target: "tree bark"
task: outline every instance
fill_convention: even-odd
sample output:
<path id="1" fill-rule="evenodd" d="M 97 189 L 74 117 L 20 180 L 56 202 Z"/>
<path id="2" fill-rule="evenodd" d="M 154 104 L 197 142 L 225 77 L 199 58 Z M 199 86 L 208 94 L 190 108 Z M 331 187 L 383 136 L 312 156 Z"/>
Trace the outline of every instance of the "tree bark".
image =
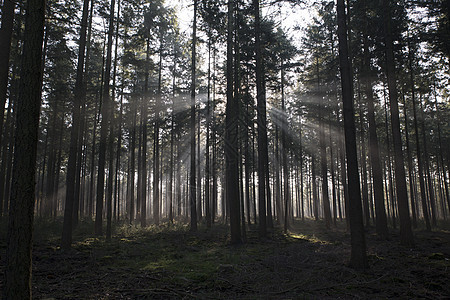
<path id="1" fill-rule="evenodd" d="M 115 0 L 111 0 L 109 22 L 107 49 L 104 77 L 103 96 L 103 101 L 101 109 L 101 114 L 102 118 L 101 123 L 99 149 L 99 159 L 98 168 L 97 185 L 96 202 L 95 233 L 97 235 L 102 235 L 103 233 L 102 225 L 103 219 L 103 203 L 104 199 L 105 177 L 106 152 L 108 131 L 110 119 L 110 111 L 112 108 L 110 94 L 110 81 L 111 73 L 112 51 L 112 44 L 114 29 L 114 18 Z"/>
<path id="2" fill-rule="evenodd" d="M 211 116 L 210 108 L 211 96 L 211 41 L 212 37 L 209 29 L 208 36 L 208 60 L 207 83 L 207 93 L 206 130 L 206 142 L 205 149 L 206 147 L 205 160 L 206 160 L 205 167 L 205 202 L 206 218 L 207 228 L 210 228 L 212 224 L 211 215 L 210 182 L 210 138 Z"/>
<path id="3" fill-rule="evenodd" d="M 89 11 L 89 0 L 84 0 L 83 5 L 83 10 L 80 33 L 80 42 L 78 52 L 78 59 L 76 80 L 74 94 L 74 102 L 72 112 L 72 124 L 70 140 L 69 154 L 66 179 L 66 194 L 64 214 L 64 219 L 61 243 L 61 247 L 64 249 L 70 249 L 72 241 L 73 214 L 75 199 L 75 188 L 77 172 L 77 155 L 80 130 L 81 106 L 84 101 L 84 69 L 86 41 L 87 26 Z"/>
<path id="4" fill-rule="evenodd" d="M 4 294 L 4 299 L 31 299 L 32 241 L 34 210 L 36 160 L 41 99 L 42 71 L 42 50 L 46 0 L 28 0 L 26 4 L 26 17 L 20 81 L 19 100 L 16 107 L 17 111 L 14 161 L 11 190 L 6 257 L 6 276 Z"/>
<path id="5" fill-rule="evenodd" d="M 14 12 L 16 1 L 14 0 L 7 0 L 3 1 L 0 34 L 0 43 L 3 47 L 0 47 L 0 144 L 2 144 L 2 136 L 4 120 L 4 109 L 6 101 L 7 95 L 8 82 L 9 72 L 9 63 L 12 37 L 14 21 Z"/>
<path id="6" fill-rule="evenodd" d="M 197 231 L 197 222 L 196 199 L 196 139 L 195 135 L 196 117 L 196 108 L 195 104 L 196 92 L 196 50 L 197 36 L 196 32 L 197 28 L 197 12 L 198 0 L 194 0 L 194 11 L 193 28 L 192 51 L 191 78 L 191 96 L 190 119 L 190 164 L 189 187 L 189 201 L 191 213 L 190 220 L 190 231 Z"/>
<path id="7" fill-rule="evenodd" d="M 383 6 L 386 10 L 384 14 L 386 54 L 386 74 L 388 79 L 389 97 L 391 112 L 391 121 L 393 137 L 395 164 L 395 175 L 397 198 L 400 223 L 400 239 L 402 244 L 406 246 L 410 246 L 414 245 L 414 240 L 411 225 L 408 202 L 405 171 L 403 158 L 402 143 L 400 129 L 398 102 L 398 96 L 396 75 L 393 45 L 391 25 L 391 14 L 389 6 L 390 4 L 388 0 L 382 0 Z"/>
<path id="8" fill-rule="evenodd" d="M 240 219 L 240 206 L 239 183 L 239 163 L 238 140 L 238 100 L 237 95 L 233 95 L 233 46 L 234 20 L 234 0 L 228 0 L 228 7 L 227 32 L 227 68 L 226 72 L 227 82 L 227 95 L 225 129 L 225 143 L 226 175 L 226 202 L 229 208 L 230 218 L 231 244 L 238 244 L 242 242 L 241 236 Z"/>
<path id="9" fill-rule="evenodd" d="M 383 178 L 380 159 L 380 155 L 376 125 L 374 101 L 370 71 L 370 60 L 367 36 L 364 36 L 364 66 L 366 73 L 366 80 L 364 83 L 365 91 L 367 99 L 369 130 L 369 153 L 372 171 L 373 191 L 375 203 L 376 223 L 376 231 L 378 236 L 382 239 L 387 239 L 389 234 L 388 229 L 384 198 L 383 183 Z"/>
<path id="10" fill-rule="evenodd" d="M 417 228 L 417 213 L 415 207 L 414 189 L 413 176 L 413 170 L 412 172 L 413 166 L 412 157 L 410 147 L 410 143 L 408 125 L 408 118 L 406 102 L 404 95 L 403 96 L 404 114 L 405 123 L 405 127 L 406 149 L 407 153 L 408 171 L 409 182 L 410 192 L 410 200 L 412 211 L 412 215 L 413 219 L 412 222 L 413 228 Z"/>
<path id="11" fill-rule="evenodd" d="M 430 170 L 429 156 L 427 148 L 426 132 L 425 121 L 425 114 L 424 114 L 422 101 L 420 101 L 421 108 L 422 114 L 422 120 L 421 125 L 422 131 L 423 145 L 423 149 L 425 164 L 425 169 L 428 185 L 428 191 L 429 199 L 431 210 L 431 216 L 432 226 L 435 227 L 437 226 L 437 218 L 436 203 L 435 194 L 433 188 L 431 175 Z"/>
<path id="12" fill-rule="evenodd" d="M 343 0 L 337 0 L 337 11 L 340 67 L 342 91 L 346 150 L 347 160 L 349 204 L 349 219 L 351 235 L 351 251 L 350 266 L 357 269 L 364 269 L 368 268 L 368 264 L 366 254 L 366 247 L 362 214 L 361 196 L 358 169 L 356 145 L 356 133 L 354 115 L 352 88 L 351 68 L 348 56 L 348 45 L 345 6 Z"/>
<path id="13" fill-rule="evenodd" d="M 258 153 L 258 166 L 257 170 L 258 176 L 258 208 L 259 230 L 259 235 L 264 238 L 267 234 L 266 200 L 266 171 L 265 156 L 268 152 L 267 145 L 266 106 L 264 94 L 264 73 L 261 40 L 260 0 L 253 0 L 255 13 L 255 41 L 256 63 L 256 78 L 257 100 L 257 111 Z"/>

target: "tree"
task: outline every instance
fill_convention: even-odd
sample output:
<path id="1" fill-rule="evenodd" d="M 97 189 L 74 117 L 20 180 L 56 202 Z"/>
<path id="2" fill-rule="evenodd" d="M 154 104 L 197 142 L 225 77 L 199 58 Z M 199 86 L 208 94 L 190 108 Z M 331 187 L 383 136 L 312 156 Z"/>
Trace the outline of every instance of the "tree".
<path id="1" fill-rule="evenodd" d="M 258 164 L 257 172 L 258 174 L 258 204 L 259 232 L 260 236 L 265 237 L 267 233 L 266 202 L 266 169 L 267 167 L 265 157 L 268 157 L 267 140 L 266 109 L 266 102 L 264 91 L 264 71 L 261 44 L 261 31 L 260 8 L 260 4 L 259 0 L 253 0 L 255 19 L 255 41 L 256 63 L 256 69 L 255 73 L 256 77 L 257 116 Z"/>
<path id="2" fill-rule="evenodd" d="M 70 142 L 70 147 L 66 180 L 66 194 L 63 229 L 61 243 L 62 249 L 67 249 L 71 247 L 72 239 L 73 214 L 75 199 L 74 200 L 76 177 L 80 175 L 76 171 L 77 157 L 78 143 L 80 131 L 81 105 L 83 104 L 85 95 L 84 86 L 84 68 L 85 58 L 86 38 L 89 9 L 89 0 L 84 0 L 83 5 L 83 11 L 80 32 L 80 40 L 78 52 L 77 73 L 74 94 L 74 103 L 72 111 L 72 124 Z"/>
<path id="3" fill-rule="evenodd" d="M 386 0 L 383 0 L 384 14 L 383 12 L 384 19 L 386 54 L 386 74 L 388 82 L 390 109 L 391 107 L 391 122 L 393 138 L 395 163 L 395 179 L 396 183 L 398 207 L 400 222 L 400 235 L 401 243 L 404 245 L 410 246 L 414 244 L 414 240 L 411 227 L 409 212 L 406 181 L 406 176 L 404 166 L 400 125 L 398 103 L 398 95 L 394 55 L 392 34 L 391 21 L 391 15 L 390 2 Z"/>
<path id="4" fill-rule="evenodd" d="M 12 180 L 7 242 L 6 274 L 5 289 L 4 299 L 31 299 L 31 288 L 32 238 L 34 214 L 35 180 L 36 162 L 41 96 L 42 72 L 42 51 L 46 0 L 29 0 L 26 4 L 26 17 L 20 81 L 19 98 L 17 105 L 17 111 L 14 162 Z"/>
<path id="5" fill-rule="evenodd" d="M 383 182 L 377 131 L 376 128 L 377 126 L 375 116 L 374 96 L 372 86 L 372 73 L 370 69 L 370 55 L 369 51 L 368 38 L 367 34 L 363 35 L 363 43 L 364 73 L 366 79 L 364 84 L 368 114 L 369 130 L 369 148 L 370 164 L 372 169 L 373 189 L 376 218 L 376 232 L 380 238 L 385 239 L 388 237 L 388 232 L 387 219 L 384 201 Z M 364 21 L 363 31 L 367 31 L 368 27 L 367 15 Z M 367 0 L 362 3 L 367 11 Z"/>
<path id="6" fill-rule="evenodd" d="M 95 235 L 102 235 L 103 233 L 102 225 L 103 221 L 104 184 L 105 178 L 106 151 L 108 131 L 112 106 L 110 95 L 110 80 L 111 74 L 112 52 L 112 44 L 114 29 L 114 16 L 115 0 L 111 0 L 109 20 L 108 38 L 107 47 L 107 53 L 105 65 L 103 92 L 103 101 L 101 109 L 101 117 L 102 115 L 100 134 L 99 155 L 98 172 L 97 183 L 96 206 L 95 229 Z"/>
<path id="7" fill-rule="evenodd" d="M 358 170 L 356 143 L 356 134 L 353 103 L 352 88 L 351 68 L 348 55 L 348 46 L 346 16 L 344 0 L 337 0 L 337 13 L 338 27 L 339 49 L 339 56 L 341 77 L 345 139 L 345 145 L 347 160 L 347 169 L 349 202 L 349 217 L 351 236 L 351 252 L 350 265 L 357 269 L 364 269 L 368 268 L 362 211 L 360 186 Z"/>
<path id="8" fill-rule="evenodd" d="M 195 146 L 196 142 L 195 131 L 196 121 L 195 123 L 196 111 L 195 99 L 196 95 L 196 49 L 197 37 L 196 33 L 197 25 L 197 12 L 198 0 L 194 0 L 194 9 L 193 28 L 192 51 L 191 78 L 191 91 L 190 124 L 190 151 L 191 149 L 190 158 L 190 165 L 189 198 L 190 210 L 191 214 L 190 231 L 197 231 L 197 222 L 196 199 L 196 151 Z"/>
<path id="9" fill-rule="evenodd" d="M 228 7 L 227 32 L 227 67 L 226 71 L 227 85 L 227 94 L 225 134 L 225 143 L 224 147 L 226 162 L 226 202 L 229 207 L 230 218 L 231 240 L 231 244 L 238 244 L 242 242 L 241 238 L 240 217 L 239 173 L 239 161 L 238 138 L 238 106 L 237 95 L 233 95 L 234 80 L 233 73 L 233 49 L 234 21 L 234 0 L 228 0 Z"/>
<path id="10" fill-rule="evenodd" d="M 0 44 L 3 45 L 0 49 L 0 115 L 0 145 L 2 141 L 2 136 L 4 120 L 4 109 L 6 101 L 7 95 L 8 80 L 9 74 L 9 63 L 12 37 L 14 20 L 14 12 L 16 1 L 14 0 L 4 0 L 2 8 L 2 19 L 0 31 Z"/>

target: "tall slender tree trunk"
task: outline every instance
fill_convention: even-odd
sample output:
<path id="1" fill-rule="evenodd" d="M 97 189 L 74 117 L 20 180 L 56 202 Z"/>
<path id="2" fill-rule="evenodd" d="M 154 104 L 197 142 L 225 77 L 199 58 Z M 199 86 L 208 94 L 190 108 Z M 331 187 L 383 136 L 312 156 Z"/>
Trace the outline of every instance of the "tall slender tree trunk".
<path id="1" fill-rule="evenodd" d="M 437 225 L 437 216 L 436 203 L 435 194 L 433 188 L 431 175 L 430 170 L 430 165 L 427 147 L 426 133 L 425 120 L 425 114 L 424 114 L 422 101 L 420 101 L 421 108 L 422 114 L 422 120 L 421 125 L 422 131 L 423 145 L 423 149 L 425 164 L 425 169 L 428 185 L 428 191 L 429 199 L 431 210 L 431 216 L 432 226 L 436 227 Z"/>
<path id="2" fill-rule="evenodd" d="M 216 122 L 215 118 L 216 100 L 216 94 L 215 90 L 216 84 L 216 49 L 214 46 L 213 53 L 213 73 L 212 96 L 212 129 L 212 204 L 211 221 L 214 225 L 216 214 L 217 214 L 218 200 L 217 163 L 216 160 L 217 151 L 216 140 Z"/>
<path id="3" fill-rule="evenodd" d="M 370 74 L 370 60 L 367 36 L 364 36 L 364 66 L 366 73 L 365 89 L 368 112 L 367 116 L 369 124 L 369 153 L 372 171 L 373 191 L 375 205 L 376 223 L 376 231 L 378 236 L 382 239 L 387 239 L 389 234 L 388 229 L 384 198 L 383 183 L 383 178 L 381 166 L 380 155 L 376 125 L 374 101 L 372 86 L 372 82 Z"/>
<path id="4" fill-rule="evenodd" d="M 337 13 L 338 27 L 339 49 L 339 55 L 343 102 L 343 112 L 344 118 L 345 138 L 347 161 L 348 181 L 349 203 L 349 217 L 351 236 L 351 252 L 350 265 L 355 268 L 360 269 L 364 269 L 368 268 L 362 213 L 361 196 L 358 169 L 356 145 L 356 134 L 353 103 L 352 88 L 351 68 L 348 55 L 348 45 L 345 6 L 343 0 L 337 0 Z"/>
<path id="5" fill-rule="evenodd" d="M 113 188 L 114 166 L 114 134 L 115 136 L 114 129 L 114 96 L 111 100 L 111 105 L 109 111 L 110 117 L 109 126 L 108 149 L 108 173 L 107 184 L 106 207 L 106 216 L 107 220 L 106 235 L 106 240 L 111 242 L 112 234 L 112 222 Z M 113 89 L 115 88 L 113 85 Z"/>
<path id="6" fill-rule="evenodd" d="M 389 97 L 391 112 L 391 123 L 392 127 L 395 161 L 395 175 L 397 199 L 400 223 L 400 239 L 402 244 L 410 246 L 414 244 L 414 240 L 411 225 L 408 202 L 406 183 L 406 178 L 404 166 L 402 145 L 399 116 L 397 84 L 393 46 L 391 23 L 391 14 L 389 6 L 390 4 L 388 0 L 382 0 L 383 6 L 386 10 L 384 14 L 386 54 L 386 73 L 388 79 Z"/>
<path id="7" fill-rule="evenodd" d="M 72 111 L 72 124 L 70 140 L 69 156 L 67 168 L 66 183 L 66 197 L 64 213 L 64 219 L 61 246 L 63 249 L 67 249 L 71 247 L 72 240 L 73 214 L 75 199 L 75 188 L 77 173 L 77 155 L 80 130 L 81 113 L 80 109 L 85 97 L 84 88 L 84 70 L 87 26 L 89 11 L 89 0 L 84 0 L 83 7 L 82 22 L 80 32 L 80 40 L 78 52 L 78 59 L 76 80 L 74 94 L 74 103 Z"/>
<path id="8" fill-rule="evenodd" d="M 196 192 L 197 193 L 196 198 L 197 220 L 200 222 L 202 218 L 202 203 L 201 174 L 201 147 L 200 143 L 201 139 L 200 138 L 201 120 L 200 103 L 198 103 L 197 118 L 197 145 L 196 143 L 197 149 L 197 154 L 196 158 L 197 160 L 196 171 L 197 173 L 196 180 L 197 178 L 196 185 L 197 183 Z"/>
<path id="9" fill-rule="evenodd" d="M 299 145 L 300 165 L 299 164 L 300 171 L 300 184 L 301 210 L 301 214 L 302 220 L 303 222 L 305 217 L 304 200 L 304 185 L 303 166 L 304 162 L 303 155 L 302 136 L 302 125 L 300 120 L 299 140 Z"/>
<path id="10" fill-rule="evenodd" d="M 389 185 L 386 188 L 387 215 L 390 216 L 390 211 L 392 207 L 392 220 L 393 228 L 396 229 L 396 219 L 394 207 L 394 202 L 395 200 L 394 195 L 393 178 L 392 174 L 391 153 L 391 145 L 389 137 L 388 110 L 388 106 L 386 98 L 384 100 L 385 121 L 386 143 L 387 147 L 386 152 L 386 156 L 387 180 L 386 180 Z"/>
<path id="11" fill-rule="evenodd" d="M 334 226 L 336 226 L 337 216 L 337 208 L 336 187 L 336 182 L 335 165 L 333 153 L 333 146 L 332 131 L 331 122 L 330 122 L 329 126 L 330 138 L 329 136 L 330 148 L 330 170 L 331 174 L 332 190 L 333 211 L 333 220 Z M 331 119 L 331 112 L 330 114 L 330 121 Z"/>
<path id="12" fill-rule="evenodd" d="M 120 197 L 120 180 L 118 174 L 120 169 L 121 145 L 121 140 L 123 112 L 123 93 L 124 85 L 122 80 L 122 92 L 120 98 L 120 103 L 117 133 L 116 166 L 114 176 L 114 190 L 113 215 L 114 221 L 118 221 L 118 216 L 120 213 L 119 207 Z M 117 25 L 115 29 L 115 39 L 113 77 L 113 84 L 112 97 L 115 102 L 116 95 L 115 91 L 116 91 L 117 70 L 118 58 L 119 29 L 120 21 L 119 23 L 120 13 L 120 7 L 122 1 L 118 0 L 118 7 L 116 19 L 117 21 Z"/>
<path id="13" fill-rule="evenodd" d="M 274 151 L 274 162 L 275 160 L 274 167 L 274 179 L 275 183 L 274 190 L 275 205 L 277 218 L 277 224 L 281 224 L 279 223 L 282 222 L 283 217 L 281 205 L 281 181 L 280 168 L 281 162 L 280 164 L 279 137 L 279 127 L 277 124 L 279 121 L 277 116 L 274 117 L 278 120 L 274 123 L 275 130 Z"/>
<path id="14" fill-rule="evenodd" d="M 28 0 L 26 4 L 26 18 L 21 70 L 19 96 L 17 104 L 17 113 L 15 142 L 14 163 L 11 190 L 6 257 L 6 276 L 4 286 L 4 299 L 31 299 L 32 241 L 35 195 L 35 178 L 41 96 L 42 74 L 42 51 L 46 0 Z"/>
<path id="15" fill-rule="evenodd" d="M 174 156 L 175 122 L 175 109 L 176 105 L 175 101 L 176 95 L 176 81 L 177 59 L 175 50 L 174 48 L 174 53 L 172 75 L 172 110 L 171 117 L 170 140 L 170 153 L 169 188 L 169 222 L 173 224 L 174 211 L 173 206 L 174 198 L 174 194 L 173 192 L 174 188 L 173 184 L 174 170 Z M 175 189 L 177 189 L 177 181 L 175 184 Z M 178 160 L 176 164 L 179 164 Z M 176 196 L 176 191 L 175 194 Z"/>
<path id="16" fill-rule="evenodd" d="M 13 103 L 11 100 L 8 105 L 6 121 L 5 122 L 5 129 L 4 140 L 1 149 L 1 155 L 0 178 L 0 218 L 5 213 L 4 209 L 7 208 L 8 202 L 8 198 L 4 197 L 4 194 L 6 186 L 4 185 L 8 184 L 9 185 L 6 181 L 6 172 L 7 166 L 8 156 L 11 156 L 12 149 L 13 149 L 12 145 L 12 141 L 11 137 L 12 135 L 11 131 L 12 131 L 14 125 L 12 120 L 13 118 L 13 113 L 12 109 Z M 39 197 L 36 199 L 39 200 Z M 39 183 L 39 179 L 37 182 Z"/>
<path id="17" fill-rule="evenodd" d="M 317 190 L 316 171 L 314 154 L 311 154 L 311 162 L 312 190 L 313 200 L 312 198 L 313 203 L 312 204 L 313 208 L 312 208 L 315 221 L 319 221 L 319 202 Z"/>
<path id="18" fill-rule="evenodd" d="M 195 104 L 196 92 L 196 50 L 197 36 L 196 32 L 197 26 L 197 14 L 198 0 L 194 0 L 194 9 L 193 28 L 192 51 L 191 78 L 191 96 L 190 119 L 190 163 L 189 186 L 189 201 L 191 213 L 190 230 L 193 231 L 197 231 L 197 222 L 196 199 L 196 146 L 195 128 L 196 122 L 196 108 Z"/>
<path id="19" fill-rule="evenodd" d="M 258 176 L 258 208 L 259 230 L 259 235 L 264 238 L 267 234 L 266 199 L 266 171 L 265 156 L 268 152 L 267 143 L 266 107 L 264 89 L 264 65 L 261 46 L 261 31 L 260 8 L 260 0 L 253 0 L 255 13 L 255 40 L 256 62 L 256 78 L 257 100 L 257 119 L 258 141 L 258 166 L 257 170 Z"/>
<path id="20" fill-rule="evenodd" d="M 160 213 L 159 215 L 160 208 L 159 204 L 160 200 L 159 195 L 159 186 L 160 180 L 159 176 L 160 168 L 159 137 L 160 123 L 160 111 L 162 92 L 162 54 L 163 48 L 162 43 L 163 41 L 161 32 L 160 42 L 158 80 L 158 89 L 156 97 L 155 110 L 155 119 L 154 134 L 153 161 L 153 213 L 153 220 L 156 225 L 160 225 L 159 224 Z M 147 42 L 147 55 L 149 55 L 149 39 Z M 149 59 L 146 63 L 150 63 Z M 147 71 L 146 77 L 148 77 L 148 73 Z M 149 58 L 149 56 L 146 57 Z"/>
<path id="21" fill-rule="evenodd" d="M 361 129 L 360 137 L 361 149 L 360 155 L 361 157 L 361 167 L 362 193 L 363 207 L 365 226 L 368 228 L 370 225 L 370 215 L 369 200 L 368 193 L 367 172 L 366 155 L 365 134 L 364 136 L 365 129 L 364 116 L 362 105 L 363 105 L 359 96 L 359 118 Z M 357 92 L 360 96 L 360 91 Z"/>
<path id="22" fill-rule="evenodd" d="M 117 146 L 116 154 L 117 152 L 116 161 L 115 175 L 114 198 L 114 210 L 113 214 L 115 222 L 120 220 L 120 198 L 121 200 L 120 194 L 121 186 L 119 174 L 120 168 L 121 170 L 120 164 L 121 158 L 122 136 L 122 132 L 123 110 L 123 95 L 121 95 L 120 102 L 120 107 L 118 123 Z"/>
<path id="23" fill-rule="evenodd" d="M 322 196 L 324 212 L 326 227 L 330 228 L 332 220 L 331 219 L 331 214 L 329 198 L 328 187 L 328 174 L 326 153 L 325 130 L 324 118 L 322 112 L 326 107 L 320 107 L 320 135 L 319 139 L 320 157 L 320 163 L 322 179 Z M 324 99 L 322 99 L 322 103 L 325 103 Z"/>
<path id="24" fill-rule="evenodd" d="M 408 119 L 407 109 L 406 102 L 404 95 L 403 96 L 404 113 L 405 125 L 406 149 L 407 153 L 408 171 L 409 182 L 410 192 L 410 200 L 412 212 L 412 218 L 413 218 L 412 222 L 413 228 L 417 228 L 417 214 L 416 210 L 414 194 L 413 171 L 412 172 L 413 166 L 412 157 L 411 153 L 410 144 L 408 125 L 409 122 Z"/>
<path id="25" fill-rule="evenodd" d="M 417 113 L 415 97 L 415 90 L 413 85 L 412 88 L 412 99 L 411 99 L 413 106 L 414 128 L 415 133 L 416 147 L 417 162 L 419 175 L 419 182 L 421 198 L 422 210 L 423 215 L 425 220 L 426 226 L 427 231 L 431 231 L 431 224 L 429 218 L 428 208 L 427 201 L 425 184 L 423 170 L 423 166 L 422 155 L 420 147 L 418 127 Z"/>
<path id="26" fill-rule="evenodd" d="M 445 199 L 446 197 L 449 213 L 450 211 L 450 200 L 449 189 L 447 181 L 447 175 L 445 169 L 442 141 L 441 132 L 441 127 L 440 125 L 441 119 L 439 115 L 439 109 L 436 97 L 436 86 L 434 85 L 435 106 L 437 117 L 438 132 L 439 150 L 439 161 L 442 167 L 442 173 L 445 191 Z"/>
<path id="27" fill-rule="evenodd" d="M 0 33 L 0 43 L 3 47 L 0 47 L 0 145 L 3 141 L 2 136 L 4 120 L 4 109 L 6 101 L 7 95 L 8 84 L 9 70 L 9 63 L 12 37 L 14 21 L 14 12 L 16 1 L 14 0 L 4 0 L 2 7 L 2 13 Z"/>
<path id="28" fill-rule="evenodd" d="M 227 100 L 226 109 L 225 132 L 225 143 L 224 147 L 226 164 L 226 202 L 229 208 L 230 220 L 231 244 L 238 244 L 242 242 L 241 236 L 240 219 L 240 206 L 239 183 L 239 161 L 238 138 L 238 100 L 237 95 L 233 95 L 233 49 L 234 21 L 234 0 L 228 0 L 228 7 L 227 30 L 227 68 L 226 72 L 227 82 Z"/>
<path id="29" fill-rule="evenodd" d="M 112 44 L 114 29 L 114 20 L 115 0 L 111 0 L 109 22 L 107 49 L 104 78 L 103 95 L 103 101 L 101 109 L 101 116 L 102 116 L 100 132 L 99 153 L 98 173 L 97 180 L 96 207 L 95 227 L 94 225 L 95 235 L 103 235 L 103 230 L 102 226 L 103 220 L 103 203 L 104 199 L 105 177 L 106 152 L 108 131 L 110 120 L 110 111 L 112 108 L 110 94 L 110 81 L 111 73 L 112 51 Z"/>
<path id="30" fill-rule="evenodd" d="M 288 134 L 288 124 L 286 107 L 285 100 L 285 86 L 284 71 L 282 68 L 281 73 L 281 94 L 282 108 L 281 106 L 282 114 L 282 129 L 281 134 L 282 150 L 284 188 L 284 231 L 287 232 L 289 225 L 288 221 L 289 207 L 292 203 L 290 191 L 289 178 L 289 164 L 287 153 L 288 151 L 286 134 Z M 328 207 L 329 210 L 329 204 Z"/>
<path id="31" fill-rule="evenodd" d="M 209 29 L 208 36 L 208 60 L 207 83 L 207 96 L 206 119 L 206 131 L 205 160 L 206 160 L 205 167 L 205 202 L 206 218 L 207 228 L 210 228 L 212 223 L 211 216 L 211 210 L 210 187 L 210 138 L 211 116 L 210 108 L 211 96 L 211 41 L 212 37 Z"/>

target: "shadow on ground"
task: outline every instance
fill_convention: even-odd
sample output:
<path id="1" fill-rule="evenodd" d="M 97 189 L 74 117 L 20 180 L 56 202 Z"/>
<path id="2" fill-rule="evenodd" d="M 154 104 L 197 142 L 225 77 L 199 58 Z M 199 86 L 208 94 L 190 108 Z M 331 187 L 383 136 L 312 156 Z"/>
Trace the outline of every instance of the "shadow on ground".
<path id="1" fill-rule="evenodd" d="M 57 230 L 42 228 L 46 223 L 38 224 L 33 254 L 33 298 L 38 299 L 250 299 L 271 298 L 275 299 L 328 298 L 417 298 L 442 299 L 450 297 L 449 273 L 450 261 L 450 232 L 441 230 L 430 233 L 423 231 L 416 232 L 417 247 L 406 248 L 399 245 L 397 232 L 393 233 L 390 241 L 381 241 L 369 230 L 367 234 L 368 251 L 370 270 L 359 272 L 347 267 L 350 250 L 350 236 L 345 230 L 345 224 L 341 224 L 327 231 L 322 223 L 308 220 L 295 222 L 287 235 L 276 229 L 264 241 L 258 238 L 256 228 L 249 229 L 246 244 L 236 247 L 230 246 L 227 227 L 222 225 L 215 225 L 210 231 L 201 226 L 198 233 L 190 233 L 187 227 L 180 225 L 153 227 L 146 229 L 124 226 L 116 228 L 116 233 L 111 243 L 82 233 L 90 224 L 81 225 L 75 238 L 77 241 L 71 251 L 61 251 L 58 245 Z M 1 265 L 4 269 L 5 244 L 2 238 Z M 55 235 L 42 233 L 54 231 Z M 0 283 L 3 286 L 3 274 Z"/>

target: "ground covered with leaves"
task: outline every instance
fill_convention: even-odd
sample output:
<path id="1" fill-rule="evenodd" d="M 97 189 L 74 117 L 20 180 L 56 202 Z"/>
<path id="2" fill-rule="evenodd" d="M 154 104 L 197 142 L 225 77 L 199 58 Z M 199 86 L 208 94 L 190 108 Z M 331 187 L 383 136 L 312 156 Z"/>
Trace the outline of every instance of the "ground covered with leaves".
<path id="1" fill-rule="evenodd" d="M 382 298 L 405 298 L 443 299 L 450 297 L 450 231 L 439 229 L 432 232 L 416 231 L 416 247 L 406 248 L 399 245 L 398 234 L 393 230 L 389 241 L 379 241 L 371 229 L 367 233 L 368 255 L 371 269 L 362 272 L 353 270 L 347 266 L 350 253 L 350 237 L 343 222 L 327 231 L 321 222 L 297 220 L 286 235 L 279 229 L 273 230 L 265 240 L 258 238 L 256 227 L 248 230 L 246 243 L 239 246 L 230 246 L 228 231 L 226 225 L 216 225 L 210 230 L 200 225 L 198 233 L 191 233 L 186 226 L 178 224 L 142 229 L 127 225 L 116 228 L 116 233 L 111 242 L 88 234 L 94 226 L 90 223 L 81 223 L 76 231 L 74 246 L 71 251 L 62 251 L 59 247 L 60 222 L 37 221 L 33 254 L 33 298 L 39 299 L 242 299 L 361 298 L 365 299 Z M 2 232 L 0 286 L 4 283 L 3 271 L 5 263 L 5 240 Z"/>

